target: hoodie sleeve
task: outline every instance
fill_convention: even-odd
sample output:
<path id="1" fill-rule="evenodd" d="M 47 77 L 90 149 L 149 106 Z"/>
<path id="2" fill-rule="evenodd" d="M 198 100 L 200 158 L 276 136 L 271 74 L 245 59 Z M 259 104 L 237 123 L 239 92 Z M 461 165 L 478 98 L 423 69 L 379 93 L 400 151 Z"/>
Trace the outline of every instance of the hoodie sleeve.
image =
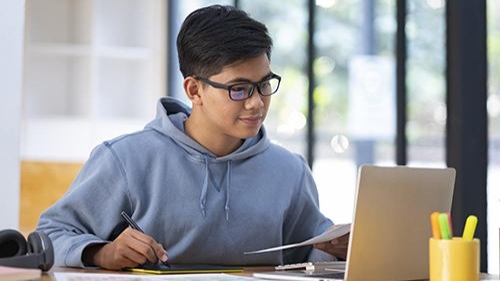
<path id="1" fill-rule="evenodd" d="M 120 219 L 120 210 L 129 210 L 131 205 L 127 190 L 127 180 L 122 165 L 108 144 L 104 143 L 94 149 L 86 163 L 64 196 L 41 215 L 36 230 L 45 232 L 51 239 L 54 247 L 55 261 L 55 266 L 83 267 L 82 258 L 82 252 L 87 245 L 94 243 L 107 243 L 116 231 L 122 230 L 126 227 Z"/>
<path id="2" fill-rule="evenodd" d="M 333 223 L 320 212 L 319 207 L 319 202 L 317 189 L 311 173 L 304 161 L 301 161 L 302 167 L 302 177 L 298 184 L 294 198 L 289 211 L 287 214 L 287 218 L 284 230 L 284 244 L 295 243 L 309 239 L 326 231 Z M 287 263 L 292 263 L 308 261 L 331 260 L 335 260 L 335 257 L 317 249 L 313 249 L 311 245 L 306 247 L 300 247 L 284 253 L 284 261 Z"/>

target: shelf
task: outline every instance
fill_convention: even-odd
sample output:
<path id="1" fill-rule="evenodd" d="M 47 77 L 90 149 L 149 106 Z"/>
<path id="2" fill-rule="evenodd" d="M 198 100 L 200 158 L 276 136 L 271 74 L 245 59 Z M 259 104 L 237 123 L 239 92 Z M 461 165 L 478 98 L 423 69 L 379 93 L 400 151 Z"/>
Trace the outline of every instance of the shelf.
<path id="1" fill-rule="evenodd" d="M 91 44 L 93 33 L 92 27 L 92 19 L 93 1 L 71 0 L 73 1 L 61 0 L 26 0 L 26 41 L 28 45 L 39 42 L 48 42 L 66 44 Z"/>
<path id="2" fill-rule="evenodd" d="M 34 54 L 35 55 L 40 55 L 63 56 L 86 56 L 90 57 L 93 52 L 91 46 L 86 44 L 68 44 L 46 43 L 35 43 L 26 48 L 28 55 Z"/>
<path id="3" fill-rule="evenodd" d="M 151 49 L 138 47 L 132 47 L 110 46 L 105 47 L 100 47 L 96 49 L 96 55 L 101 58 L 110 58 L 128 60 L 145 60 L 149 59 L 153 56 Z"/>
<path id="4" fill-rule="evenodd" d="M 112 139 L 120 135 L 137 131 L 142 129 L 149 120 L 129 118 L 127 119 L 95 119 L 59 116 L 36 118 L 25 119 L 22 126 L 22 135 L 31 137 L 21 139 L 21 158 L 39 161 L 48 160 L 60 162 L 74 162 L 81 163 L 85 161 L 94 147 L 106 140 Z"/>
<path id="5" fill-rule="evenodd" d="M 56 56 L 27 56 L 25 59 L 23 88 L 24 117 L 31 117 L 51 115 L 83 116 L 88 115 L 90 111 L 91 84 L 89 82 L 91 74 L 91 62 L 90 58 L 78 57 Z"/>
<path id="6" fill-rule="evenodd" d="M 26 0 L 25 47 L 23 85 L 23 117 L 26 121 L 22 136 L 22 150 L 24 159 L 50 160 L 61 159 L 65 160 L 84 159 L 97 143 L 124 133 L 140 129 L 155 116 L 156 102 L 165 92 L 165 1 L 161 0 Z"/>
<path id="7" fill-rule="evenodd" d="M 96 46 L 84 44 L 71 44 L 49 43 L 36 43 L 30 45 L 27 49 L 28 55 L 38 55 L 61 56 L 80 56 L 104 58 L 112 58 L 128 60 L 145 60 L 150 59 L 153 54 L 150 49 L 143 47 L 112 46 Z"/>

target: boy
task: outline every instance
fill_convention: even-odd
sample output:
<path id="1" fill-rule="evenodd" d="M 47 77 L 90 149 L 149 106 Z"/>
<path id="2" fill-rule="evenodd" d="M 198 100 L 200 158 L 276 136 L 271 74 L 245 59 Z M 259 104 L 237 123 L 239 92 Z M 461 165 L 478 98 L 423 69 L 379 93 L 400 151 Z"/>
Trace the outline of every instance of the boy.
<path id="1" fill-rule="evenodd" d="M 272 265 L 322 259 L 335 259 L 326 252 L 345 258 L 346 238 L 315 246 L 325 251 L 304 247 L 257 255 L 243 255 L 248 251 L 301 241 L 324 232 L 333 223 L 319 212 L 316 188 L 310 171 L 302 158 L 270 142 L 263 126 L 272 95 L 278 91 L 281 77 L 271 71 L 270 64 L 272 41 L 265 26 L 249 17 L 246 13 L 229 6 L 214 5 L 194 11 L 185 19 L 177 39 L 180 69 L 184 77 L 183 88 L 192 105 L 192 109 L 167 96 L 159 101 L 157 117 L 141 131 L 105 142 L 94 149 L 88 160 L 64 197 L 41 215 L 37 230 L 44 231 L 52 239 L 55 250 L 55 264 L 61 266 L 94 266 L 109 269 L 138 266 L 146 262 L 168 261 L 177 264 Z M 123 211 L 130 215 L 144 231 L 144 233 L 128 227 L 119 214 Z"/>

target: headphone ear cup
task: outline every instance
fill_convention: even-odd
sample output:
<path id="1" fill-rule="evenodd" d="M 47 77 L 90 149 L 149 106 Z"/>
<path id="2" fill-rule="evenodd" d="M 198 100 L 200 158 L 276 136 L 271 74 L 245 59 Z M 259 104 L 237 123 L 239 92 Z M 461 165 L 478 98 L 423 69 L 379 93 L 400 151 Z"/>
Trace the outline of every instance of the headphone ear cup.
<path id="1" fill-rule="evenodd" d="M 38 269 L 39 268 L 44 271 L 48 271 L 52 267 L 54 263 L 54 252 L 52 243 L 49 237 L 45 233 L 41 232 L 34 232 L 29 235 L 27 241 L 27 247 L 28 255 L 38 255 L 42 258 L 39 261 Z"/>
<path id="2" fill-rule="evenodd" d="M 11 229 L 8 229 L 0 231 L 0 258 L 7 258 L 17 256 L 21 256 L 26 254 L 28 250 L 26 241 L 23 235 L 19 232 L 15 230 Z"/>

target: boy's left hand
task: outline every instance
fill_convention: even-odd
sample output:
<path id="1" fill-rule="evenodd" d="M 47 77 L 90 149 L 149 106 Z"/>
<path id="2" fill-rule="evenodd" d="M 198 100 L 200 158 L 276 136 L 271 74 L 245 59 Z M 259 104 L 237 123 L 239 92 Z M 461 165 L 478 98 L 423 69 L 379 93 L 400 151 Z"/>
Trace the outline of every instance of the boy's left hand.
<path id="1" fill-rule="evenodd" d="M 313 247 L 319 249 L 328 253 L 336 257 L 340 260 L 346 260 L 350 233 L 348 233 L 344 235 L 323 243 L 317 243 L 313 245 Z"/>

